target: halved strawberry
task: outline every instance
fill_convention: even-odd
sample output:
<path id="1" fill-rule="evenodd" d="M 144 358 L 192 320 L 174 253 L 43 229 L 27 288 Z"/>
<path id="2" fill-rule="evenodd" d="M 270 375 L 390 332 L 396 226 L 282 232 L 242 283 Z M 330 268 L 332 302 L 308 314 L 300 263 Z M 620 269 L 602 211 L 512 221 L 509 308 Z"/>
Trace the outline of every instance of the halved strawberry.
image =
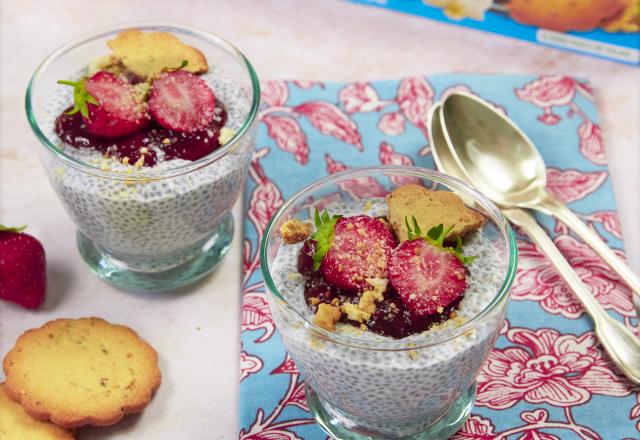
<path id="1" fill-rule="evenodd" d="M 215 96 L 205 81 L 193 74 L 182 70 L 175 70 L 162 74 L 154 80 L 149 101 L 149 109 L 154 119 L 163 127 L 182 132 L 192 132 L 206 128 L 211 122 L 215 116 Z"/>
<path id="2" fill-rule="evenodd" d="M 343 217 L 337 220 L 334 229 L 331 245 L 321 264 L 321 269 L 324 279 L 332 286 L 343 289 L 361 291 L 371 287 L 366 279 L 375 278 L 387 279 L 387 261 L 392 250 L 397 243 L 394 235 L 388 224 L 380 219 L 363 215 L 349 217 Z"/>
<path id="3" fill-rule="evenodd" d="M 96 99 L 97 103 L 88 102 L 89 116 L 84 118 L 89 132 L 100 136 L 112 138 L 123 136 L 134 132 L 145 126 L 151 121 L 144 98 L 144 93 L 127 81 L 125 77 L 108 72 L 100 71 L 85 81 L 84 86 L 87 92 Z"/>
<path id="4" fill-rule="evenodd" d="M 453 253 L 435 246 L 424 239 L 419 238 L 404 242 L 393 251 L 389 259 L 389 280 L 407 306 L 418 316 L 423 316 L 441 313 L 441 310 L 463 296 L 465 290 L 468 286 L 465 267 L 458 257 Z"/>

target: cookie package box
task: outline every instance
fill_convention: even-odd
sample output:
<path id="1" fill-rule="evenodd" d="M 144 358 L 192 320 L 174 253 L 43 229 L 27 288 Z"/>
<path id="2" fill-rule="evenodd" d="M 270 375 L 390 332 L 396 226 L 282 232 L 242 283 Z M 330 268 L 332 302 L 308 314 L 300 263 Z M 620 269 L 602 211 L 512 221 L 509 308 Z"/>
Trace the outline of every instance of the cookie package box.
<path id="1" fill-rule="evenodd" d="M 636 66 L 640 66 L 640 0 L 434 0 L 348 0 L 352 2 L 371 5 L 437 20 L 504 35 L 549 46 L 608 59 Z"/>

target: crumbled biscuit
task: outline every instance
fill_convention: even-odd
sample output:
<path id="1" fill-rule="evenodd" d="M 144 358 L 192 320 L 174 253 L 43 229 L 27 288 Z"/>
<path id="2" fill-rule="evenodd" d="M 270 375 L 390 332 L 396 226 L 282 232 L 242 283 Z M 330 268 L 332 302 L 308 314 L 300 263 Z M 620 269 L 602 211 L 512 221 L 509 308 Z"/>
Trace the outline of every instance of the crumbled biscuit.
<path id="1" fill-rule="evenodd" d="M 416 360 L 418 355 L 417 351 L 415 350 L 411 350 L 407 352 L 409 356 L 412 360 Z"/>
<path id="2" fill-rule="evenodd" d="M 358 304 L 358 308 L 364 312 L 368 313 L 370 315 L 374 314 L 376 310 L 376 301 L 380 301 L 384 298 L 377 293 L 373 291 L 365 291 L 362 295 L 360 299 Z"/>
<path id="3" fill-rule="evenodd" d="M 185 60 L 188 64 L 182 69 L 195 74 L 207 72 L 208 68 L 205 56 L 197 49 L 185 44 L 172 34 L 164 32 L 145 32 L 135 29 L 130 29 L 119 33 L 114 39 L 107 42 L 108 46 L 113 50 L 113 56 L 123 64 L 130 71 L 145 80 L 152 79 L 167 68 L 178 68 Z"/>
<path id="4" fill-rule="evenodd" d="M 322 303 L 318 305 L 318 309 L 314 317 L 314 323 L 320 327 L 328 331 L 335 331 L 335 325 L 341 318 L 342 314 L 338 308 L 328 304 Z"/>
<path id="5" fill-rule="evenodd" d="M 235 136 L 236 132 L 235 130 L 226 127 L 222 127 L 219 134 L 218 139 L 220 145 L 224 145 L 227 143 Z"/>
<path id="6" fill-rule="evenodd" d="M 20 405 L 8 397 L 4 389 L 4 382 L 0 386 L 0 439 L 7 440 L 73 440 L 74 437 L 72 433 L 49 422 L 35 419 L 28 415 Z"/>
<path id="7" fill-rule="evenodd" d="M 484 224 L 485 218 L 480 213 L 467 207 L 457 195 L 449 191 L 431 191 L 421 186 L 413 184 L 409 184 L 398 187 L 386 197 L 388 208 L 388 218 L 400 241 L 404 243 L 408 238 L 408 233 L 405 222 L 406 217 L 410 222 L 413 215 L 423 233 L 438 225 L 442 224 L 446 227 L 455 226 L 447 236 L 446 241 L 454 240 L 480 228 Z"/>
<path id="8" fill-rule="evenodd" d="M 284 242 L 288 244 L 292 244 L 300 242 L 306 240 L 311 234 L 311 224 L 303 222 L 296 218 L 288 221 L 281 226 L 280 231 L 283 238 Z"/>
<path id="9" fill-rule="evenodd" d="M 365 322 L 369 320 L 371 316 L 371 314 L 364 311 L 360 309 L 358 305 L 351 303 L 344 303 L 340 309 L 343 313 L 347 315 L 347 319 L 357 322 L 361 323 Z"/>

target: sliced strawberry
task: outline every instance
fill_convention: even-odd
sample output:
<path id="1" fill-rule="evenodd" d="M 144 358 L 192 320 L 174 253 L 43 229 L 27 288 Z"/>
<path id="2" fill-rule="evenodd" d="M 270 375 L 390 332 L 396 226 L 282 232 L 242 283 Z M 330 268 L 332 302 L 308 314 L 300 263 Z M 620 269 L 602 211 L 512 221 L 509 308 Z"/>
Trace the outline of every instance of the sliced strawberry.
<path id="1" fill-rule="evenodd" d="M 43 302 L 45 296 L 46 284 L 45 255 L 44 250 L 39 241 L 30 235 L 20 232 L 21 228 L 6 228 L 0 224 L 0 298 L 9 301 L 16 303 L 23 307 L 31 309 L 36 308 Z"/>
<path id="2" fill-rule="evenodd" d="M 128 82 L 125 77 L 108 72 L 100 71 L 84 82 L 84 87 L 89 95 L 94 98 L 86 104 L 88 108 L 88 118 L 83 115 L 88 131 L 93 134 L 110 138 L 120 137 L 134 132 L 147 125 L 150 121 L 147 105 L 144 101 L 144 93 L 138 88 Z"/>
<path id="3" fill-rule="evenodd" d="M 468 285 L 465 268 L 456 255 L 452 253 L 432 245 L 423 239 L 420 238 L 404 242 L 393 251 L 389 260 L 389 281 L 396 290 L 405 304 L 418 316 L 423 316 L 441 313 L 442 309 L 448 306 L 461 297 Z"/>
<path id="4" fill-rule="evenodd" d="M 328 283 L 337 288 L 360 291 L 365 290 L 371 287 L 366 279 L 375 278 L 387 279 L 387 261 L 392 250 L 397 243 L 394 235 L 388 224 L 378 218 L 362 215 L 350 217 L 342 217 L 336 221 L 331 246 L 323 260 L 320 268 L 324 278 Z"/>
<path id="5" fill-rule="evenodd" d="M 215 96 L 205 81 L 193 74 L 182 70 L 177 70 L 164 73 L 154 80 L 149 101 L 149 109 L 154 119 L 163 127 L 182 132 L 192 132 L 206 128 L 215 117 Z"/>

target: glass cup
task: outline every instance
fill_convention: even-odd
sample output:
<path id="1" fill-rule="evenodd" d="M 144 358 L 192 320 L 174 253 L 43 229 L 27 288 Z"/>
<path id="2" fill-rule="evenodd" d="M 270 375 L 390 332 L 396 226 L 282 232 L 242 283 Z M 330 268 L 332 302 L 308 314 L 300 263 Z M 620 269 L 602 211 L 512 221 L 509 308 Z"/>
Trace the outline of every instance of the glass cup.
<path id="1" fill-rule="evenodd" d="M 41 160 L 51 184 L 78 228 L 77 243 L 81 255 L 92 270 L 104 280 L 120 288 L 137 291 L 157 291 L 174 289 L 192 283 L 210 273 L 226 254 L 233 237 L 234 224 L 231 210 L 241 191 L 255 146 L 256 118 L 260 95 L 258 79 L 248 60 L 232 45 L 218 36 L 191 28 L 164 23 L 142 23 L 106 29 L 70 42 L 49 55 L 34 73 L 26 92 L 26 111 L 31 127 L 43 146 Z M 83 75 L 89 62 L 109 52 L 107 42 L 123 30 L 133 28 L 148 31 L 169 32 L 203 53 L 211 67 L 206 79 L 227 110 L 228 120 L 225 126 L 236 132 L 229 141 L 211 154 L 193 162 L 182 162 L 174 167 L 168 166 L 172 161 L 163 162 L 164 167 L 115 169 L 105 165 L 105 161 L 82 161 L 72 154 L 72 147 L 64 147 L 54 131 L 54 120 L 72 101 L 72 89 L 55 83 L 61 79 L 76 79 Z"/>
<path id="2" fill-rule="evenodd" d="M 434 171 L 415 167 L 384 166 L 349 170 L 326 177 L 301 190 L 282 206 L 268 225 L 261 243 L 261 269 L 269 292 L 268 296 L 275 323 L 286 347 L 305 379 L 308 404 L 318 424 L 330 435 L 339 439 L 392 438 L 447 439 L 464 423 L 475 401 L 477 375 L 494 344 L 504 319 L 509 292 L 515 275 L 517 260 L 516 240 L 508 222 L 487 198 L 461 181 Z M 338 324 L 337 332 L 328 332 L 315 324 L 303 298 L 303 282 L 291 271 L 295 258 L 278 255 L 283 244 L 280 230 L 282 224 L 295 217 L 310 220 L 314 209 L 336 199 L 384 214 L 385 204 L 366 204 L 368 188 L 384 188 L 388 193 L 403 183 L 417 183 L 433 189 L 455 192 L 466 204 L 482 213 L 487 219 L 481 231 L 483 237 L 480 257 L 472 264 L 477 264 L 483 256 L 488 259 L 476 269 L 480 274 L 471 294 L 469 289 L 458 310 L 459 317 L 431 330 L 401 339 L 388 338 L 344 324 Z M 340 214 L 339 205 L 328 205 L 330 214 Z"/>

